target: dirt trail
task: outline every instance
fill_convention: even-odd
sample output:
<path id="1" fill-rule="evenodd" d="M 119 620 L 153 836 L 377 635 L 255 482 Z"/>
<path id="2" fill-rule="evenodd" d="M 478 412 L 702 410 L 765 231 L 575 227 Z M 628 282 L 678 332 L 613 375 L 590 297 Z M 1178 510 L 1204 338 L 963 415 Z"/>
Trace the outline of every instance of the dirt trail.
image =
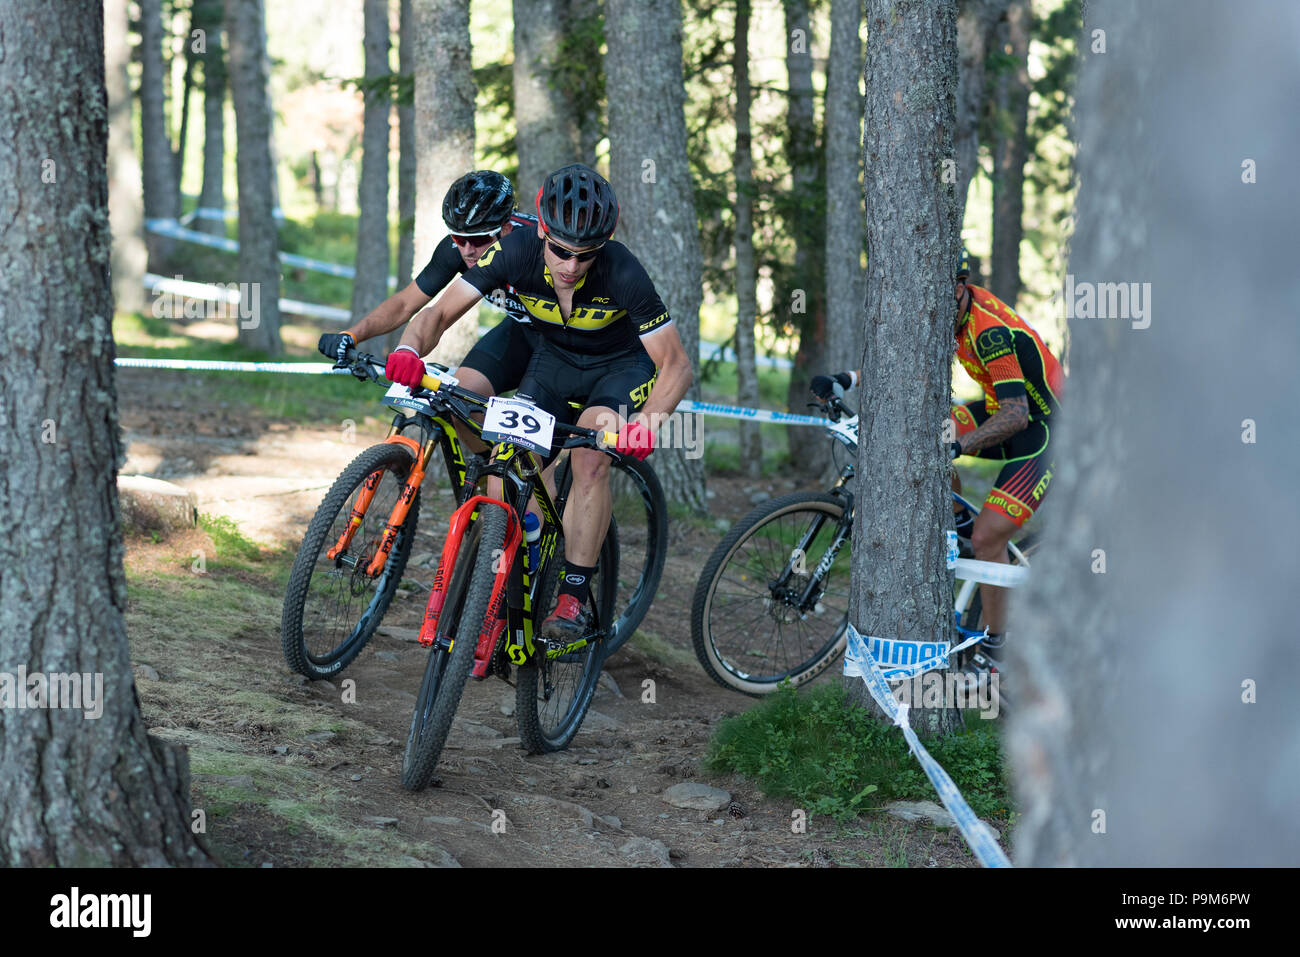
<path id="1" fill-rule="evenodd" d="M 226 658 L 247 669 L 249 691 L 270 696 L 277 717 L 339 728 L 291 735 L 283 725 L 258 724 L 238 701 L 204 700 L 202 709 L 184 703 L 180 673 L 138 682 L 146 716 L 159 732 L 197 748 L 216 749 L 236 773 L 195 773 L 194 806 L 223 809 L 208 838 L 224 863 L 235 865 L 328 863 L 346 835 L 373 833 L 376 852 L 361 862 L 411 865 L 628 866 L 819 866 L 849 864 L 944 866 L 974 864 L 959 835 L 879 815 L 846 829 L 812 816 L 804 833 L 792 833 L 792 803 L 764 798 L 745 780 L 709 777 L 698 766 L 716 721 L 751 707 L 752 701 L 715 686 L 701 671 L 690 650 L 689 605 L 700 569 L 725 527 L 749 509 L 756 493 L 784 494 L 792 485 L 713 480 L 712 526 L 679 524 L 671 529 L 671 552 L 659 594 L 641 629 L 652 637 L 614 655 L 582 730 L 568 752 L 530 757 L 518 747 L 513 688 L 496 678 L 468 684 L 438 770 L 438 785 L 415 795 L 399 787 L 401 757 L 426 652 L 414 640 L 425 596 L 418 587 L 400 592 L 375 639 L 337 683 L 311 682 L 287 673 L 275 626 L 240 631 Z M 201 393 L 157 372 L 125 370 L 118 379 L 128 474 L 139 471 L 197 491 L 202 511 L 231 517 L 252 539 L 293 549 L 334 476 L 358 453 L 385 433 L 375 420 L 358 426 L 355 442 L 343 442 L 339 430 L 292 427 L 228 409 L 206 408 Z M 705 811 L 674 806 L 665 800 L 666 789 L 689 780 L 725 790 L 734 806 Z M 451 497 L 426 496 L 413 558 L 434 553 Z M 189 554 L 184 538 L 172 542 L 129 542 L 127 563 L 145 570 Z M 331 809 L 333 832 L 299 808 L 306 826 L 294 827 L 283 798 L 286 785 L 307 805 L 318 798 Z M 412 564 L 407 578 L 426 585 L 433 572 Z M 278 616 L 278 595 L 266 595 L 267 607 Z"/>

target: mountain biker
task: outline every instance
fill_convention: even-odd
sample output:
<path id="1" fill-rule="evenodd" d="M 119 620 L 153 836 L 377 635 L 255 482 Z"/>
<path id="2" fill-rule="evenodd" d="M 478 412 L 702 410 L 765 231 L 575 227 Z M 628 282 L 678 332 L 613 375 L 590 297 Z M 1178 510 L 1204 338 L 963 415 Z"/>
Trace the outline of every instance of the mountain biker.
<path id="1" fill-rule="evenodd" d="M 454 182 L 444 197 L 443 217 L 450 234 L 437 244 L 427 265 L 408 286 L 386 299 L 354 326 L 342 332 L 321 335 L 317 348 L 328 357 L 341 363 L 348 347 L 372 337 L 384 335 L 409 321 L 456 277 L 475 265 L 490 245 L 516 228 L 530 230 L 538 224 L 535 216 L 515 211 L 515 192 L 509 178 L 489 169 L 469 172 Z M 508 284 L 491 291 L 486 300 L 506 312 L 506 318 L 479 340 L 455 373 L 462 387 L 488 397 L 517 387 L 532 357 L 536 343 L 527 312 Z M 479 451 L 486 447 L 458 422 L 460 437 Z"/>
<path id="2" fill-rule="evenodd" d="M 618 451 L 643 459 L 653 450 L 653 433 L 647 424 L 674 410 L 692 381 L 692 369 L 676 327 L 643 266 L 622 244 L 611 240 L 620 212 L 612 186 L 590 168 L 575 164 L 551 173 L 537 193 L 537 230 L 516 230 L 490 246 L 467 272 L 409 325 L 401 341 L 410 348 L 390 354 L 385 375 L 394 382 L 417 383 L 424 370 L 417 357 L 435 346 L 445 331 L 488 290 L 505 284 L 513 289 L 531 318 L 539 342 L 518 390 L 561 422 L 572 422 L 570 399 L 584 403 L 576 424 L 586 428 L 608 428 L 618 422 Z M 541 637 L 571 642 L 590 626 L 585 595 L 611 515 L 608 456 L 592 449 L 572 451 L 573 487 L 563 518 L 566 559 L 554 613 L 541 625 Z"/>
<path id="3" fill-rule="evenodd" d="M 1063 368 L 1033 328 L 991 292 L 969 282 L 971 272 L 969 256 L 964 249 L 955 274 L 955 355 L 973 379 L 982 386 L 985 397 L 951 407 L 956 439 L 949 445 L 952 459 L 965 454 L 1006 461 L 972 526 L 965 531 L 977 560 L 1008 563 L 1007 544 L 1043 501 L 1054 472 L 1054 450 L 1050 448 L 1050 423 L 1058 410 L 1065 383 Z M 981 602 L 989 634 L 982 647 L 995 659 L 1005 641 L 1006 589 L 981 583 Z M 858 372 L 815 377 L 810 388 L 824 402 L 835 392 L 842 393 L 857 384 Z M 962 489 L 959 477 L 953 473 L 954 492 Z"/>

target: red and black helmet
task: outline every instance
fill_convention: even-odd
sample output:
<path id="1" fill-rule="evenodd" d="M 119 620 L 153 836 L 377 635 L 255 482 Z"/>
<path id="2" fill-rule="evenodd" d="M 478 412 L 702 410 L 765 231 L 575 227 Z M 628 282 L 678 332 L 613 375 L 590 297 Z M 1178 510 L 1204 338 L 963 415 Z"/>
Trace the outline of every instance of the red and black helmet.
<path id="1" fill-rule="evenodd" d="M 611 237 L 618 222 L 619 206 L 611 185 L 595 171 L 581 164 L 572 164 L 550 174 L 539 189 L 536 201 L 538 216 L 545 232 L 564 242 L 576 247 L 590 246 L 603 243 Z"/>

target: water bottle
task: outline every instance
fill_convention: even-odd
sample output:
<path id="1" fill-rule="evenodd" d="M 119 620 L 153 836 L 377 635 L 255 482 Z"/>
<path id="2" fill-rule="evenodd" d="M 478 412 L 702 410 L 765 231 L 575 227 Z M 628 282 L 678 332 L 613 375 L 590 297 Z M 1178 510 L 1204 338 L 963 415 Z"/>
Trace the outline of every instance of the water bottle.
<path id="1" fill-rule="evenodd" d="M 538 568 L 540 547 L 541 523 L 539 517 L 531 512 L 527 512 L 524 519 L 525 538 L 528 544 L 529 568 L 530 574 L 536 574 Z"/>

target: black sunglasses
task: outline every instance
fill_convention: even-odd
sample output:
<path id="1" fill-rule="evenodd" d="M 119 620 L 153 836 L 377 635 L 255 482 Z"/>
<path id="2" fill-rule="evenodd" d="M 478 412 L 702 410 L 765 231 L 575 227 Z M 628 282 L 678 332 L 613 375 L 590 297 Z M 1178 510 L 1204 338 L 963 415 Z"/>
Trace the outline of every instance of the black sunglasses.
<path id="1" fill-rule="evenodd" d="M 575 259 L 579 262 L 587 262 L 595 258 L 603 247 L 603 245 L 594 249 L 579 253 L 572 251 L 560 246 L 548 239 L 547 245 L 553 254 L 561 261 L 567 261 L 571 259 Z"/>

